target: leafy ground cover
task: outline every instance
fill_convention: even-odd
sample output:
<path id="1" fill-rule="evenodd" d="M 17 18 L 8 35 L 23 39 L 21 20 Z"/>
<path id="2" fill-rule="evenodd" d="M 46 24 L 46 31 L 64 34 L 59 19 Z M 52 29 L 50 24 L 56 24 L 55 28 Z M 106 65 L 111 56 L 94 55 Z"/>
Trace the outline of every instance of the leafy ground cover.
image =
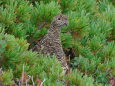
<path id="1" fill-rule="evenodd" d="M 0 69 L 0 83 L 6 86 L 9 85 L 11 86 L 16 84 L 16 82 L 23 82 L 24 86 L 26 83 L 38 86 L 43 83 L 46 86 L 61 86 L 63 85 L 62 81 L 63 79 L 68 86 L 110 86 L 115 85 L 115 28 L 115 0 L 27 0 L 0 0 L 0 67 L 3 69 Z M 65 75 L 61 75 L 62 69 L 59 63 L 56 58 L 50 58 L 50 56 L 39 54 L 31 51 L 31 48 L 46 34 L 51 22 L 52 18 L 61 13 L 67 15 L 69 20 L 69 26 L 62 28 L 61 36 L 63 48 L 67 56 L 68 62 L 71 68 L 70 74 Z"/>

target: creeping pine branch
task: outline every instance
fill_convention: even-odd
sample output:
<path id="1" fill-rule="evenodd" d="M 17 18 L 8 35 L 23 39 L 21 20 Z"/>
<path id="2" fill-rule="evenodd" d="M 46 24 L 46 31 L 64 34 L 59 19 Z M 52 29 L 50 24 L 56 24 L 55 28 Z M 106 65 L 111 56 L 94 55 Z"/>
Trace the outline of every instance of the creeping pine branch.
<path id="1" fill-rule="evenodd" d="M 38 25 L 38 30 L 42 29 L 43 27 L 48 26 L 49 27 L 51 25 L 46 22 L 43 22 L 39 27 Z"/>
<path id="2" fill-rule="evenodd" d="M 42 29 L 46 24 L 47 26 L 47 22 L 43 22 L 38 28 L 39 30 Z"/>

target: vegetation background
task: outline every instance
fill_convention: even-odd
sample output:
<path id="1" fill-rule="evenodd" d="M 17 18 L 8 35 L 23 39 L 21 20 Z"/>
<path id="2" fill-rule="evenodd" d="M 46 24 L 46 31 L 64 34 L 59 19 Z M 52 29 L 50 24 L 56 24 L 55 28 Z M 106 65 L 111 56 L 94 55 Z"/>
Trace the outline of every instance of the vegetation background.
<path id="1" fill-rule="evenodd" d="M 111 86 L 115 84 L 115 80 L 111 80 L 115 78 L 115 0 L 27 0 L 0 0 L 0 66 L 2 69 L 0 72 L 0 84 L 7 86 L 15 86 L 16 82 L 23 79 L 23 84 L 28 81 L 28 84 L 32 84 L 36 86 L 40 86 L 40 85 L 45 79 L 44 86 L 62 86 L 63 84 L 61 80 L 64 80 L 68 86 Z M 52 18 L 61 13 L 67 15 L 69 19 L 69 24 L 67 27 L 63 28 L 61 34 L 61 38 L 64 50 L 67 56 L 68 62 L 71 67 L 71 72 L 65 76 L 61 74 L 62 69 L 56 58 L 50 58 L 50 56 L 43 55 L 36 52 L 32 52 L 31 49 L 42 37 L 46 34 L 51 22 Z"/>

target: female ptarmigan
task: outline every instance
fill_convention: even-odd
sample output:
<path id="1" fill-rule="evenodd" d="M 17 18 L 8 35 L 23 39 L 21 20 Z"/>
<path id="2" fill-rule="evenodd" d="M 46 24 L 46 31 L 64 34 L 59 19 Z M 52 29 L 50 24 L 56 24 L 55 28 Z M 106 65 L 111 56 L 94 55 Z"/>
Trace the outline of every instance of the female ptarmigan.
<path id="1" fill-rule="evenodd" d="M 33 49 L 33 51 L 37 51 L 39 53 L 46 54 L 55 55 L 57 57 L 58 61 L 60 61 L 61 64 L 64 71 L 62 72 L 66 73 L 68 70 L 68 66 L 66 61 L 65 54 L 63 50 L 60 37 L 61 27 L 66 26 L 67 26 L 68 22 L 68 20 L 67 16 L 66 16 L 62 14 L 59 15 L 55 17 L 54 18 L 51 24 L 50 29 L 49 29 L 47 34 L 37 43 Z"/>

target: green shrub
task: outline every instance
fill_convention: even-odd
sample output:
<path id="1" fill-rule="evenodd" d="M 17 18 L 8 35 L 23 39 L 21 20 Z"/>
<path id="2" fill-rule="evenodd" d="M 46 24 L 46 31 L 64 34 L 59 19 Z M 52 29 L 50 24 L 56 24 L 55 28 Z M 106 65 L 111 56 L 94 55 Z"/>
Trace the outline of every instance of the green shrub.
<path id="1" fill-rule="evenodd" d="M 26 72 L 28 76 L 29 75 L 33 76 L 35 80 L 38 78 L 41 80 L 45 80 L 44 79 L 48 80 L 45 84 L 51 83 L 51 85 L 56 84 L 60 84 L 63 82 L 57 82 L 57 80 L 61 80 L 63 79 L 62 70 L 61 66 L 55 57 L 54 58 L 50 58 L 50 56 L 47 56 L 39 54 L 39 56 L 37 53 L 30 51 L 32 50 L 28 51 L 28 46 L 29 46 L 27 42 L 23 39 L 19 39 L 14 37 L 14 36 L 6 34 L 3 33 L 5 32 L 1 32 L 0 35 L 0 47 L 1 45 L 0 52 L 0 56 L 1 54 L 0 60 L 1 64 L 0 62 L 1 67 L 5 70 L 4 71 L 0 78 L 0 82 L 1 82 L 5 85 L 9 85 L 13 84 L 13 79 L 15 80 L 17 78 L 21 78 L 21 75 L 23 70 L 23 66 L 24 64 L 24 68 L 25 74 Z M 9 69 L 12 71 L 10 72 L 6 71 Z M 8 80 L 9 82 L 6 81 Z"/>
<path id="2" fill-rule="evenodd" d="M 0 84 L 1 82 L 5 85 L 12 85 L 16 79 L 21 79 L 22 72 L 24 67 L 25 75 L 33 76 L 36 86 L 37 84 L 37 80 L 43 81 L 45 79 L 44 85 L 47 86 L 58 86 L 56 85 L 62 86 L 62 81 L 60 80 L 65 80 L 66 84 L 74 86 L 78 85 L 79 86 L 109 86 L 110 82 L 110 78 L 115 76 L 115 63 L 114 65 L 115 59 L 115 34 L 114 36 L 115 30 L 115 6 L 114 1 L 110 0 L 0 0 L 0 65 L 3 69 L 3 73 L 0 76 Z M 70 60 L 69 64 L 71 64 L 71 69 L 75 69 L 65 76 L 61 75 L 62 69 L 60 65 L 54 55 L 52 59 L 50 56 L 42 55 L 31 51 L 31 48 L 46 34 L 51 22 L 52 18 L 61 13 L 67 15 L 69 20 L 69 26 L 62 28 L 61 37 L 63 48 L 65 52 L 69 50 L 69 56 Z M 30 85 L 32 83 L 30 79 Z M 74 57 L 71 58 L 71 56 L 76 56 Z"/>

